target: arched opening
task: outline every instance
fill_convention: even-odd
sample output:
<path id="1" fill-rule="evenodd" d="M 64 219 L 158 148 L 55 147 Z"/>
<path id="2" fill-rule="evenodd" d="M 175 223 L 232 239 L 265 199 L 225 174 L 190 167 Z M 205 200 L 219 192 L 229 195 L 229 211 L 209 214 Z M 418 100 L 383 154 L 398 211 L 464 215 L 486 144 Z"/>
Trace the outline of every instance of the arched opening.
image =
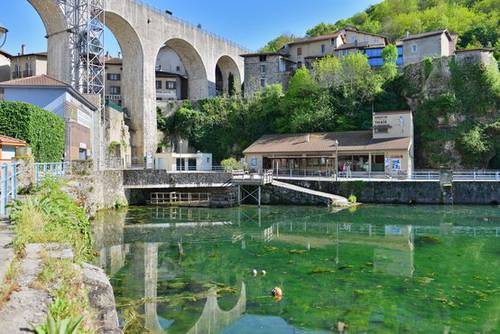
<path id="1" fill-rule="evenodd" d="M 156 61 L 156 74 L 164 77 L 162 78 L 157 77 L 156 81 L 157 95 L 157 100 L 186 100 L 184 99 L 196 100 L 208 97 L 208 84 L 206 68 L 201 57 L 196 49 L 190 43 L 181 39 L 175 38 L 167 41 L 159 50 Z M 165 85 L 168 85 L 165 90 Z"/>
<path id="2" fill-rule="evenodd" d="M 105 48 L 108 52 L 108 45 L 112 47 L 111 53 L 106 56 L 107 63 L 106 67 L 107 73 L 105 79 L 105 98 L 125 110 L 130 131 L 131 155 L 141 161 L 146 151 L 154 151 L 156 144 L 154 129 L 143 129 L 148 124 L 156 124 L 156 118 L 154 101 L 145 103 L 146 91 L 143 87 L 147 77 L 144 70 L 144 55 L 141 42 L 135 30 L 128 21 L 119 14 L 108 10 L 105 14 L 105 23 L 107 28 Z M 47 32 L 48 46 L 48 59 L 47 74 L 63 81 L 70 82 L 71 72 L 69 41 L 70 36 L 62 10 L 56 1 L 38 0 L 27 0 L 34 7 L 44 24 Z M 102 150 L 108 151 L 102 139 L 99 144 Z M 144 133 L 152 134 L 146 141 Z M 152 111 L 147 114 L 146 110 Z"/>
<path id="3" fill-rule="evenodd" d="M 217 62 L 216 67 L 216 83 L 217 95 L 232 96 L 241 92 L 241 78 L 240 73 L 238 67 L 236 63 L 231 57 L 227 56 L 221 56 Z"/>

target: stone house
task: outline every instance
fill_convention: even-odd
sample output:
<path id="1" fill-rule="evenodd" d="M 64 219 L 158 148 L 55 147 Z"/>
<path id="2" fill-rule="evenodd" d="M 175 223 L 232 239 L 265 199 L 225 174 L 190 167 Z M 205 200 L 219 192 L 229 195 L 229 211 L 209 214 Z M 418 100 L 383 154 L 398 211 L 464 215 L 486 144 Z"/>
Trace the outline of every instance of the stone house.
<path id="1" fill-rule="evenodd" d="M 262 90 L 264 86 L 275 84 L 281 84 L 286 91 L 288 82 L 296 69 L 305 66 L 311 70 L 313 62 L 328 55 L 339 55 L 339 51 L 350 49 L 363 52 L 365 48 L 375 46 L 379 47 L 379 55 L 373 58 L 381 58 L 381 51 L 388 43 L 387 39 L 383 36 L 365 32 L 352 28 L 346 28 L 330 34 L 315 37 L 303 38 L 289 43 L 277 52 L 269 52 L 253 53 L 241 55 L 245 61 L 245 96 L 249 97 Z"/>
<path id="2" fill-rule="evenodd" d="M 407 36 L 401 39 L 403 47 L 403 52 L 404 66 L 420 62 L 427 57 L 445 57 L 453 55 L 455 52 L 456 47 L 457 35 L 451 35 L 447 29 L 411 35 L 408 32 Z"/>
<path id="3" fill-rule="evenodd" d="M 292 61 L 280 52 L 269 52 L 265 53 L 258 53 L 241 55 L 245 58 L 245 72 L 248 79 L 245 82 L 244 88 L 245 96 L 252 96 L 268 85 L 278 84 L 282 84 L 284 89 L 286 89 L 291 74 L 296 67 L 296 63 Z"/>
<path id="4" fill-rule="evenodd" d="M 47 72 L 47 52 L 31 53 L 26 54 L 24 50 L 25 50 L 25 46 L 23 45 L 20 53 L 16 56 L 11 56 L 11 73 L 10 78 L 11 80 L 15 79 L 24 78 L 46 74 Z"/>
<path id="5" fill-rule="evenodd" d="M 0 83 L 0 90 L 3 90 L 4 99 L 8 101 L 13 101 L 29 103 L 49 111 L 64 119 L 65 123 L 65 160 L 69 161 L 78 160 L 85 160 L 93 156 L 93 147 L 98 143 L 95 143 L 97 124 L 94 116 L 97 107 L 81 94 L 68 84 L 53 78 L 46 75 L 39 75 L 30 77 L 12 80 Z"/>

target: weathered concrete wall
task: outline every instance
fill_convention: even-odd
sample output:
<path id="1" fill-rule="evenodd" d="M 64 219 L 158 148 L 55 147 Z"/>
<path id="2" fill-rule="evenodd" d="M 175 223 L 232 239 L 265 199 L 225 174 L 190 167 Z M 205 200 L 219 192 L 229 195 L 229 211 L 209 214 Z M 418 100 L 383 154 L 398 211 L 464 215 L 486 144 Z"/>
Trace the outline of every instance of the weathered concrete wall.
<path id="1" fill-rule="evenodd" d="M 327 206 L 330 204 L 330 200 L 326 198 L 287 189 L 270 185 L 265 185 L 267 186 L 262 187 L 261 199 L 261 203 L 265 205 L 302 205 L 323 206 Z M 254 202 L 253 199 L 247 199 L 247 203 L 251 204 L 255 204 L 255 200 Z"/>
<path id="2" fill-rule="evenodd" d="M 198 186 L 207 187 L 218 187 L 227 184 L 231 181 L 232 175 L 229 173 L 196 172 L 190 173 L 169 173 L 164 170 L 125 170 L 123 173 L 123 184 L 125 188 L 164 188 L 187 187 L 194 187 Z"/>
<path id="3" fill-rule="evenodd" d="M 286 180 L 286 182 L 303 187 L 328 193 L 340 195 L 346 197 L 352 194 L 356 195 L 359 202 L 366 203 L 383 203 L 406 204 L 410 203 L 421 204 L 448 204 L 449 201 L 447 192 L 443 192 L 439 182 L 404 181 L 400 182 L 382 181 L 374 181 L 366 182 L 362 181 L 344 182 L 322 181 Z M 491 204 L 500 203 L 500 182 L 454 182 L 451 190 L 454 204 Z"/>

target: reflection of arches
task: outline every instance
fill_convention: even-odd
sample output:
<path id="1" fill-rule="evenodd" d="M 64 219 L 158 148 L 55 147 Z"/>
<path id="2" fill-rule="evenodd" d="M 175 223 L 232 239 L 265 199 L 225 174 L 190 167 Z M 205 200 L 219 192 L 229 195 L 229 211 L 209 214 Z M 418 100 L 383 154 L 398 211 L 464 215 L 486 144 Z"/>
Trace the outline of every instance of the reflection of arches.
<path id="1" fill-rule="evenodd" d="M 231 310 L 227 311 L 222 310 L 218 305 L 216 287 L 209 290 L 205 306 L 200 317 L 194 326 L 189 330 L 187 334 L 199 334 L 203 333 L 208 334 L 213 334 L 218 333 L 223 329 L 241 317 L 241 316 L 246 310 L 246 287 L 244 282 L 242 282 L 240 296 L 237 303 Z"/>
<path id="2" fill-rule="evenodd" d="M 241 88 L 241 76 L 237 64 L 231 57 L 227 56 L 221 56 L 217 62 L 216 67 L 216 88 L 222 93 L 219 95 L 228 95 L 230 96 L 240 92 Z M 218 72 L 220 77 L 217 76 Z"/>
<path id="3" fill-rule="evenodd" d="M 208 96 L 208 82 L 206 69 L 202 59 L 198 51 L 188 42 L 182 39 L 174 38 L 167 41 L 164 45 L 174 50 L 180 58 L 183 65 L 184 65 L 188 79 L 188 98 L 192 100 L 197 100 Z"/>

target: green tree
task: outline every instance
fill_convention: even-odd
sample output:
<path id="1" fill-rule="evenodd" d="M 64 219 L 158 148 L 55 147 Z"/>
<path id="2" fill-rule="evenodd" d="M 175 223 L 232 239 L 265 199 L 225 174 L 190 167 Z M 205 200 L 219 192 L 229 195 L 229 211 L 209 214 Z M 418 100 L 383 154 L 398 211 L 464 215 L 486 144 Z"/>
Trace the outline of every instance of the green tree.
<path id="1" fill-rule="evenodd" d="M 296 40 L 296 36 L 289 34 L 283 34 L 268 42 L 264 47 L 259 50 L 262 52 L 276 52 L 282 48 L 282 47 L 288 43 L 293 41 Z"/>
<path id="2" fill-rule="evenodd" d="M 329 34 L 334 32 L 338 30 L 337 26 L 334 24 L 320 23 L 314 27 L 308 30 L 307 29 L 306 35 L 309 37 L 314 37 Z"/>

